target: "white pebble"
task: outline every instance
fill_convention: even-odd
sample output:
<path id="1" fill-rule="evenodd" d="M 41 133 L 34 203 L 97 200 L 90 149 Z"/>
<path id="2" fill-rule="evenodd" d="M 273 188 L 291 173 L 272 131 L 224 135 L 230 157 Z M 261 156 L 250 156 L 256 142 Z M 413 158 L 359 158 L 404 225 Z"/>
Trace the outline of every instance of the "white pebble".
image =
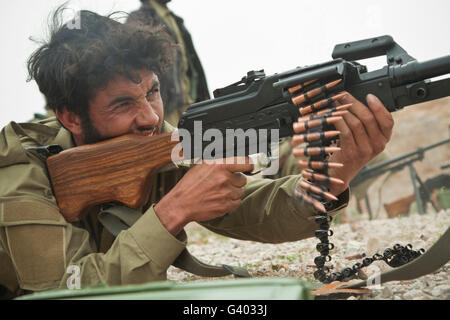
<path id="1" fill-rule="evenodd" d="M 450 286 L 448 285 L 442 285 L 435 287 L 431 292 L 432 296 L 438 297 L 446 295 L 448 293 L 450 293 Z"/>
<path id="2" fill-rule="evenodd" d="M 422 291 L 415 289 L 409 291 L 404 294 L 403 293 L 403 298 L 409 300 L 411 300 L 422 295 L 423 294 Z"/>
<path id="3" fill-rule="evenodd" d="M 384 287 L 381 292 L 381 298 L 387 299 L 392 297 L 393 294 L 390 288 L 388 287 Z"/>

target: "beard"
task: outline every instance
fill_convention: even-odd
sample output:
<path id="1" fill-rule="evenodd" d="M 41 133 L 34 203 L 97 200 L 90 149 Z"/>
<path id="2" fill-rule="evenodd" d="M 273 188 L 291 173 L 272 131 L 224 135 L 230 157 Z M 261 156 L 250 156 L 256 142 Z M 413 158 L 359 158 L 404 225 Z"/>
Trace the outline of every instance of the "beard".
<path id="1" fill-rule="evenodd" d="M 98 131 L 91 123 L 91 122 L 88 115 L 85 119 L 82 119 L 83 141 L 84 144 L 91 144 L 102 141 L 107 139 L 108 138 L 103 138 Z"/>

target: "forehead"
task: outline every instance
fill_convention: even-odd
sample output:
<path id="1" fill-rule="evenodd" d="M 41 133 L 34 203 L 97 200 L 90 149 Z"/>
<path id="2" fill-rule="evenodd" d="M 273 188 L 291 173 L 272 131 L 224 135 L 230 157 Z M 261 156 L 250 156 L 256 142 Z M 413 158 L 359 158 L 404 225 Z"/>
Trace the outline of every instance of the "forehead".
<path id="1" fill-rule="evenodd" d="M 105 100 L 112 99 L 118 96 L 126 94 L 129 95 L 139 95 L 148 90 L 152 87 L 155 82 L 158 82 L 158 77 L 154 72 L 146 70 L 136 70 L 137 79 L 132 80 L 127 77 L 120 75 L 117 76 L 108 82 L 106 86 L 98 89 L 94 92 L 93 97 L 89 100 L 92 102 L 99 102 L 99 100 Z"/>

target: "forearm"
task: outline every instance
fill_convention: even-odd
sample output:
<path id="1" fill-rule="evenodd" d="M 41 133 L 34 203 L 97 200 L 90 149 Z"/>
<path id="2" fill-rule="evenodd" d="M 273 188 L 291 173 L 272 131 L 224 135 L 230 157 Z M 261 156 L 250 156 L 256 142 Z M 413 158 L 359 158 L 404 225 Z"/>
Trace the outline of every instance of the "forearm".
<path id="1" fill-rule="evenodd" d="M 223 217 L 202 223 L 202 225 L 214 232 L 239 239 L 256 241 L 270 243 L 277 243 L 300 240 L 309 237 L 314 236 L 314 230 L 318 228 L 313 217 L 318 213 L 312 206 L 292 196 L 292 192 L 301 177 L 299 176 L 288 176 L 276 180 L 264 179 L 258 179 L 249 178 L 249 182 L 245 188 L 245 195 L 243 199 L 241 207 L 234 211 Z M 348 194 L 345 193 L 331 210 L 331 214 L 347 205 L 348 201 Z"/>
<path id="2" fill-rule="evenodd" d="M 163 227 L 173 236 L 177 236 L 189 222 L 185 218 L 185 214 L 182 208 L 177 200 L 171 196 L 171 193 L 170 193 L 163 197 L 159 203 L 154 206 L 154 211 L 156 215 L 160 221 Z"/>

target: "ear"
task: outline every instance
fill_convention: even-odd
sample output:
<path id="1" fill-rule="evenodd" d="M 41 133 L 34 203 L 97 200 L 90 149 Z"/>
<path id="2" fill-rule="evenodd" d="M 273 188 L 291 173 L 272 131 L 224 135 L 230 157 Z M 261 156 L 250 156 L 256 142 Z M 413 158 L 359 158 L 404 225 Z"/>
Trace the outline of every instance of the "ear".
<path id="1" fill-rule="evenodd" d="M 56 112 L 56 116 L 58 119 L 66 129 L 70 131 L 74 136 L 74 137 L 81 136 L 82 134 L 82 129 L 81 118 L 72 111 L 67 110 L 67 108 L 63 107 L 62 111 L 57 110 Z"/>

